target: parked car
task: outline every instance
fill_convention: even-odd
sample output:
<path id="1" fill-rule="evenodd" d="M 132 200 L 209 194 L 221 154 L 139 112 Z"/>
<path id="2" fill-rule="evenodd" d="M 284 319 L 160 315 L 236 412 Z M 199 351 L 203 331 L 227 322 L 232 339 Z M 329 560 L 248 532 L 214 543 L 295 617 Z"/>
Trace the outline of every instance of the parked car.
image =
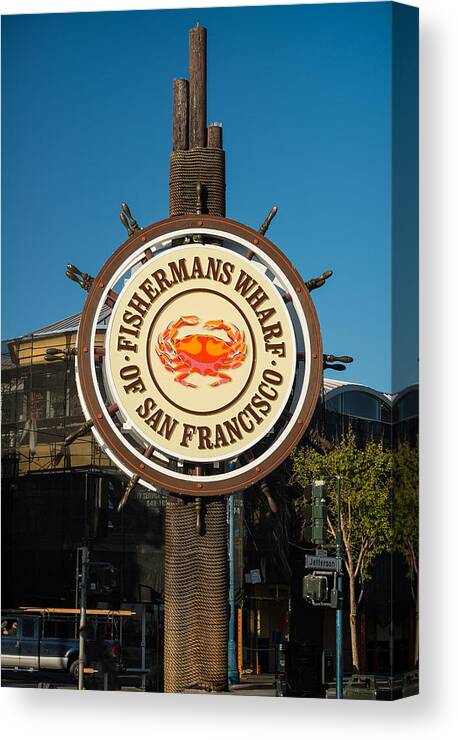
<path id="1" fill-rule="evenodd" d="M 79 645 L 78 624 L 74 616 L 48 614 L 45 610 L 37 614 L 16 611 L 4 611 L 1 618 L 1 669 L 46 670 L 66 672 L 77 681 L 79 668 L 78 658 L 79 654 Z M 101 678 L 106 672 L 113 678 L 121 669 L 121 655 L 119 642 L 115 640 L 108 640 L 96 635 L 98 631 L 89 619 L 86 631 L 86 666 L 92 668 Z"/>

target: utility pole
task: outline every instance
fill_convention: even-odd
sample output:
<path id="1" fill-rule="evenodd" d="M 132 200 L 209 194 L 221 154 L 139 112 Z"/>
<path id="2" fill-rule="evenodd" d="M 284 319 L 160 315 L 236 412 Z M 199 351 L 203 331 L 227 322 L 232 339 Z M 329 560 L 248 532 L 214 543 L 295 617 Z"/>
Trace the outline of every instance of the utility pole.
<path id="1" fill-rule="evenodd" d="M 89 552 L 88 546 L 84 545 L 82 549 L 82 571 L 81 580 L 80 605 L 79 647 L 78 670 L 78 690 L 84 690 L 84 678 L 85 656 L 85 637 L 87 621 L 86 613 L 87 605 L 87 586 L 88 574 Z"/>
<path id="2" fill-rule="evenodd" d="M 337 515 L 336 538 L 336 552 L 338 572 L 337 577 L 337 597 L 336 620 L 336 699 L 343 699 L 343 616 L 342 591 L 343 579 L 342 575 L 343 571 L 342 554 L 342 540 L 340 500 L 341 486 L 340 476 L 338 476 L 337 483 Z"/>

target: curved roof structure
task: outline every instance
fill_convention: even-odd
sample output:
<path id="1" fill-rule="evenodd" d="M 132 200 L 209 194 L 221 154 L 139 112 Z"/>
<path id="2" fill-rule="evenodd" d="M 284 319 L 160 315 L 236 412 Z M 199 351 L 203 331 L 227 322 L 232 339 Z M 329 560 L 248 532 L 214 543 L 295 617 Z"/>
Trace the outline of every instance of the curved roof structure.
<path id="1" fill-rule="evenodd" d="M 326 399 L 330 399 L 343 393 L 352 391 L 364 393 L 392 406 L 410 392 L 414 391 L 418 391 L 418 384 L 408 386 L 397 393 L 385 393 L 365 385 L 354 383 L 350 381 L 342 381 L 328 378 L 324 378 L 323 384 Z"/>

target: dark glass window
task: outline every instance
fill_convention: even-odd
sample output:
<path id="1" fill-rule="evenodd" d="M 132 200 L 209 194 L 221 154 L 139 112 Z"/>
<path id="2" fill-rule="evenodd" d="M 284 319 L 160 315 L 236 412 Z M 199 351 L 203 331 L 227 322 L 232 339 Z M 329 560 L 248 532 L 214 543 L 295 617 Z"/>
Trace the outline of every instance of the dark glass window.
<path id="1" fill-rule="evenodd" d="M 387 404 L 382 402 L 381 405 L 381 420 L 384 422 L 389 422 L 389 424 L 392 420 L 392 411 L 391 407 Z"/>
<path id="2" fill-rule="evenodd" d="M 341 398 L 342 398 L 341 394 L 338 394 L 329 399 L 326 398 L 325 403 L 326 410 L 331 411 L 338 413 L 341 413 Z"/>
<path id="3" fill-rule="evenodd" d="M 396 411 L 396 420 L 401 420 L 419 416 L 418 391 L 411 391 L 402 397 L 395 405 Z"/>
<path id="4" fill-rule="evenodd" d="M 22 623 L 22 636 L 25 638 L 34 638 L 35 620 L 31 618 L 23 618 Z"/>
<path id="5" fill-rule="evenodd" d="M 43 637 L 47 638 L 64 639 L 72 639 L 75 635 L 75 627 L 77 623 L 72 619 L 46 619 L 43 624 Z M 88 622 L 86 629 L 86 639 L 94 639 L 94 626 L 92 622 Z"/>
<path id="6" fill-rule="evenodd" d="M 47 638 L 68 639 L 74 637 L 74 625 L 72 621 L 62 621 L 46 620 L 44 623 L 43 636 Z"/>
<path id="7" fill-rule="evenodd" d="M 2 620 L 2 637 L 9 637 L 14 638 L 17 636 L 18 626 L 17 619 L 13 618 L 14 619 Z"/>
<path id="8" fill-rule="evenodd" d="M 348 391 L 343 394 L 343 413 L 347 415 L 352 416 L 376 420 L 380 420 L 380 401 L 376 398 L 364 392 L 356 391 Z"/>

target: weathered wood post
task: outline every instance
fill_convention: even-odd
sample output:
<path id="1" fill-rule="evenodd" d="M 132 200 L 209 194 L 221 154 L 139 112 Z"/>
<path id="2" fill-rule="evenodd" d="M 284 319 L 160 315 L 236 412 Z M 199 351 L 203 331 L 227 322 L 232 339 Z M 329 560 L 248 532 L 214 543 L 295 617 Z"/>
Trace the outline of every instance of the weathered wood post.
<path id="1" fill-rule="evenodd" d="M 189 138 L 189 84 L 187 79 L 176 79 L 173 85 L 173 151 L 188 150 Z"/>
<path id="2" fill-rule="evenodd" d="M 189 31 L 189 89 L 190 105 L 189 128 L 189 143 L 190 149 L 206 146 L 207 109 L 206 100 L 207 54 L 207 33 L 205 28 L 197 26 Z"/>

